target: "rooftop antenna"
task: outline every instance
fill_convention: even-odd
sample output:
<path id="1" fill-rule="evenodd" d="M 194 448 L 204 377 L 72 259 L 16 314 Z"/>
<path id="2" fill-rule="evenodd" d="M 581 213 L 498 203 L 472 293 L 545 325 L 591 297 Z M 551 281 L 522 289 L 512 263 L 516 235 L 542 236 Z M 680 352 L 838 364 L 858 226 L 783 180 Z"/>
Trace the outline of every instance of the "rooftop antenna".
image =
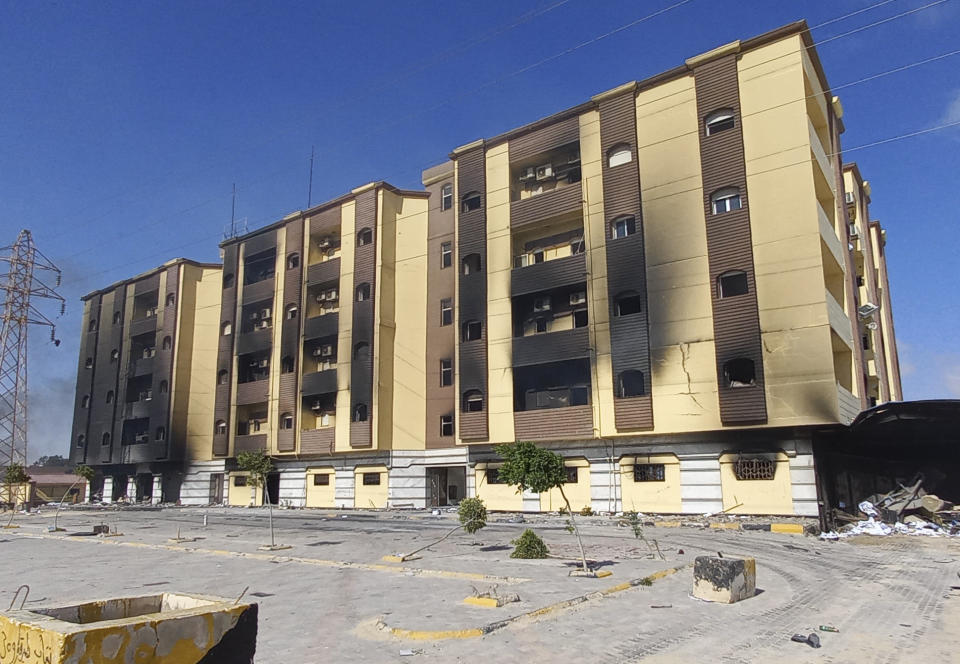
<path id="1" fill-rule="evenodd" d="M 310 166 L 309 173 L 308 196 L 308 202 L 307 209 L 311 208 L 312 200 L 312 187 L 313 177 L 314 155 L 314 146 L 311 146 Z"/>
<path id="2" fill-rule="evenodd" d="M 233 182 L 231 210 L 231 220 L 229 230 L 224 230 L 224 240 L 230 240 L 236 238 L 238 235 L 247 233 L 246 218 L 242 219 L 238 225 L 235 215 L 236 199 L 236 184 Z"/>

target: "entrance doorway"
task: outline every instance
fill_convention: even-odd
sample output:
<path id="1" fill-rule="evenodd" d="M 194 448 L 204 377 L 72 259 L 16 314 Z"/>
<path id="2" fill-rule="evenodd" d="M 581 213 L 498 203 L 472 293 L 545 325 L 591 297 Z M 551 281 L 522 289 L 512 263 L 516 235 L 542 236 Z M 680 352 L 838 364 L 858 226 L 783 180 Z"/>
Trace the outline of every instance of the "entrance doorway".
<path id="1" fill-rule="evenodd" d="M 148 473 L 144 474 L 140 474 L 136 476 L 137 492 L 137 498 L 138 502 L 150 501 L 152 499 L 153 487 L 153 475 Z"/>
<path id="2" fill-rule="evenodd" d="M 212 473 L 210 476 L 210 487 L 209 491 L 210 503 L 216 505 L 223 504 L 224 500 L 224 473 Z"/>
<path id="3" fill-rule="evenodd" d="M 427 476 L 429 495 L 429 507 L 440 507 L 458 504 L 465 494 L 465 467 L 437 467 L 427 469 Z"/>
<path id="4" fill-rule="evenodd" d="M 279 505 L 279 495 L 280 473 L 272 473 L 267 476 L 266 484 L 267 494 L 267 498 L 270 504 L 275 505 Z"/>

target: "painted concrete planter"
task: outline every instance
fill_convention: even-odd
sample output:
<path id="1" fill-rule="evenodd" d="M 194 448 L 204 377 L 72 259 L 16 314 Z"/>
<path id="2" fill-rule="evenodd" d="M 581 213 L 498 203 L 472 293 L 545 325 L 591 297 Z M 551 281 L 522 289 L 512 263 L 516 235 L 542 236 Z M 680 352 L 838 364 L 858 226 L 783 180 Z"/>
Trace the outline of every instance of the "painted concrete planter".
<path id="1" fill-rule="evenodd" d="M 72 605 L 0 612 L 0 664 L 240 664 L 253 662 L 256 645 L 258 605 L 254 603 L 239 603 L 220 597 L 178 593 L 164 593 L 155 595 L 115 598 Z"/>

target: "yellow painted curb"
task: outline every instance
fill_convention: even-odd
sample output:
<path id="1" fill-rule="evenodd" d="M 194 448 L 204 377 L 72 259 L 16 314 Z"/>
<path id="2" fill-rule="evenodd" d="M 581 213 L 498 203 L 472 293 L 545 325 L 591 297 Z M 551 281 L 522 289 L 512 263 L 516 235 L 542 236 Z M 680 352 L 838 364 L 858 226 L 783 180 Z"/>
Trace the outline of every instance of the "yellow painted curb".
<path id="1" fill-rule="evenodd" d="M 682 524 L 678 521 L 659 521 L 654 523 L 654 527 L 671 528 L 679 528 Z"/>
<path id="2" fill-rule="evenodd" d="M 612 576 L 612 572 L 608 570 L 603 570 L 596 572 L 596 578 L 602 578 L 610 576 Z"/>
<path id="3" fill-rule="evenodd" d="M 464 603 L 488 608 L 497 608 L 500 606 L 499 602 L 496 598 L 488 597 L 476 597 L 472 596 L 464 599 Z"/>
<path id="4" fill-rule="evenodd" d="M 391 628 L 391 634 L 401 639 L 416 640 L 432 640 L 465 639 L 483 636 L 484 632 L 480 629 L 448 630 L 435 631 L 415 630 L 409 630 L 398 628 Z"/>
<path id="5" fill-rule="evenodd" d="M 686 567 L 686 565 L 678 567 L 661 570 L 645 577 L 645 580 L 650 582 L 658 580 L 664 578 L 677 572 Z"/>
<path id="6" fill-rule="evenodd" d="M 793 534 L 804 534 L 804 527 L 800 524 L 778 523 L 774 523 L 770 525 L 770 532 Z"/>
<path id="7" fill-rule="evenodd" d="M 737 522 L 714 522 L 709 524 L 709 528 L 714 529 L 720 529 L 741 530 L 741 524 Z"/>
<path id="8" fill-rule="evenodd" d="M 400 563 L 404 562 L 404 558 L 400 556 L 390 555 L 385 555 L 380 559 L 385 562 Z"/>

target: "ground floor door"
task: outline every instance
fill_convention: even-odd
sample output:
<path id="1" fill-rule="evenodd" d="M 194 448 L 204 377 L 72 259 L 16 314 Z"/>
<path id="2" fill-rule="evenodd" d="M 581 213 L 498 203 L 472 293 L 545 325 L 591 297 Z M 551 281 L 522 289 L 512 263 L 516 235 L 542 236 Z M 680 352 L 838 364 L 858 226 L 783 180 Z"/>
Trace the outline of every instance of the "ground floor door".
<path id="1" fill-rule="evenodd" d="M 280 473 L 272 473 L 267 476 L 266 486 L 267 492 L 267 498 L 270 504 L 275 505 L 279 504 L 279 495 Z"/>
<path id="2" fill-rule="evenodd" d="M 216 505 L 224 503 L 224 473 L 212 473 L 210 476 L 210 488 L 209 493 L 210 499 L 210 503 Z"/>
<path id="3" fill-rule="evenodd" d="M 456 504 L 465 497 L 466 489 L 466 469 L 461 466 L 452 466 L 450 467 L 436 467 L 427 469 L 427 475 L 430 507 L 441 507 Z"/>
<path id="4" fill-rule="evenodd" d="M 430 493 L 429 504 L 430 507 L 438 507 L 448 505 L 447 489 L 447 468 L 427 468 L 428 485 Z"/>
<path id="5" fill-rule="evenodd" d="M 137 475 L 136 479 L 137 489 L 137 500 L 140 502 L 147 501 L 152 499 L 153 487 L 153 475 L 148 473 L 146 473 Z"/>

